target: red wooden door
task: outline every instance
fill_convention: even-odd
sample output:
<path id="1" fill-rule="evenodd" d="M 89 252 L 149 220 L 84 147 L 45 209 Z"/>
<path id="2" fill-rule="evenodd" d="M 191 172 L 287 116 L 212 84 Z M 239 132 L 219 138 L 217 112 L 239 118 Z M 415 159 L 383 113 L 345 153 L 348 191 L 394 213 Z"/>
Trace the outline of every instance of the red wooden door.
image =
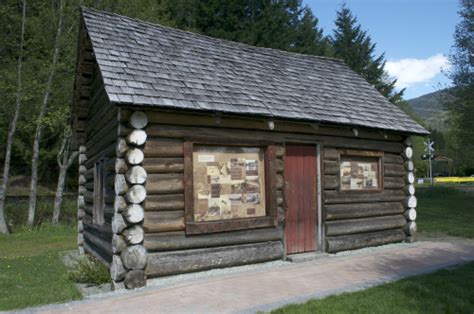
<path id="1" fill-rule="evenodd" d="M 301 252 L 316 251 L 317 202 L 317 168 L 316 147 L 305 145 L 286 145 L 286 151 L 284 173 L 286 188 L 286 192 L 287 208 L 285 216 L 285 230 L 286 250 L 288 254 Z"/>

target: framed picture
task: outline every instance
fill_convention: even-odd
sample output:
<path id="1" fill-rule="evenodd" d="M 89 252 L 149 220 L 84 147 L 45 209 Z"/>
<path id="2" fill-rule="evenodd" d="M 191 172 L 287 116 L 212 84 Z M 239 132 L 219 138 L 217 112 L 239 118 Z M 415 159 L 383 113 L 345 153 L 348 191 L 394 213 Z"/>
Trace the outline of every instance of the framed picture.
<path id="1" fill-rule="evenodd" d="M 274 225 L 274 218 L 276 209 L 269 194 L 277 192 L 268 190 L 276 174 L 269 161 L 274 155 L 274 147 L 269 145 L 254 146 L 245 144 L 225 145 L 191 142 L 185 142 L 185 183 L 186 229 L 187 234 L 214 232 L 252 228 Z"/>
<path id="2" fill-rule="evenodd" d="M 230 147 L 195 145 L 193 151 L 193 185 L 194 209 L 194 222 L 261 217 L 266 215 L 265 192 L 265 178 L 264 149 L 260 147 Z"/>
<path id="3" fill-rule="evenodd" d="M 378 191 L 382 190 L 381 161 L 380 157 L 353 156 L 341 155 L 340 158 L 340 191 Z"/>

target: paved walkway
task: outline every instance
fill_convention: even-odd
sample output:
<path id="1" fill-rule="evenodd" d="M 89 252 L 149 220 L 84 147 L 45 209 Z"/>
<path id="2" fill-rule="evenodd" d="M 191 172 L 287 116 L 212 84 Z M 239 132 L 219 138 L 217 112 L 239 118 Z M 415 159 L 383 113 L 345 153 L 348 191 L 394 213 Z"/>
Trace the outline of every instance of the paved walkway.
<path id="1" fill-rule="evenodd" d="M 419 242 L 412 245 L 339 256 L 331 256 L 307 262 L 293 264 L 264 270 L 248 271 L 207 278 L 201 278 L 164 287 L 152 287 L 138 291 L 99 299 L 92 299 L 33 309 L 27 311 L 55 313 L 68 312 L 83 313 L 245 313 L 270 310 L 289 303 L 301 302 L 313 298 L 321 297 L 332 294 L 363 289 L 371 286 L 405 277 L 424 273 L 474 260 L 474 243 Z"/>

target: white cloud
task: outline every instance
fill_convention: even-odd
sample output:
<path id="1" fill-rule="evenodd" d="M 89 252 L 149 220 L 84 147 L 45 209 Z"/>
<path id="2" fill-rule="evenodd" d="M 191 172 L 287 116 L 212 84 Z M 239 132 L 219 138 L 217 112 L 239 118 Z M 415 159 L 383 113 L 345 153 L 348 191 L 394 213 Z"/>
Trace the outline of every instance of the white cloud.
<path id="1" fill-rule="evenodd" d="M 398 79 L 396 84 L 398 88 L 405 88 L 418 83 L 426 83 L 444 70 L 448 70 L 450 67 L 449 61 L 447 57 L 441 54 L 438 54 L 426 59 L 420 59 L 410 58 L 391 61 L 387 61 L 385 70 L 389 73 L 389 75 Z"/>

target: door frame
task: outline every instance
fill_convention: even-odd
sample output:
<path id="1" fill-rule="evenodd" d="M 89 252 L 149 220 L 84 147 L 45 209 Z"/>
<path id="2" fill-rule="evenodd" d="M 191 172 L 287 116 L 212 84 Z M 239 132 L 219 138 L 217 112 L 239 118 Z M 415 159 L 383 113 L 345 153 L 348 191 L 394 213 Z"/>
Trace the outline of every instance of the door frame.
<path id="1" fill-rule="evenodd" d="M 322 172 L 324 171 L 322 154 L 324 145 L 322 141 L 312 141 L 292 139 L 285 142 L 285 149 L 287 145 L 314 145 L 316 152 L 316 170 L 317 174 L 316 179 L 316 200 L 317 208 L 316 241 L 317 248 L 314 252 L 326 252 L 324 225 L 323 204 L 322 200 L 323 198 L 323 179 Z M 284 238 L 283 242 L 285 249 L 285 260 L 287 255 L 286 244 L 286 239 Z M 285 199 L 285 214 L 288 207 Z M 286 178 L 284 178 L 285 184 L 286 186 Z M 286 148 L 285 150 L 285 158 L 286 156 Z M 284 237 L 285 237 L 285 232 L 283 232 Z M 300 254 L 299 252 L 294 254 Z"/>

